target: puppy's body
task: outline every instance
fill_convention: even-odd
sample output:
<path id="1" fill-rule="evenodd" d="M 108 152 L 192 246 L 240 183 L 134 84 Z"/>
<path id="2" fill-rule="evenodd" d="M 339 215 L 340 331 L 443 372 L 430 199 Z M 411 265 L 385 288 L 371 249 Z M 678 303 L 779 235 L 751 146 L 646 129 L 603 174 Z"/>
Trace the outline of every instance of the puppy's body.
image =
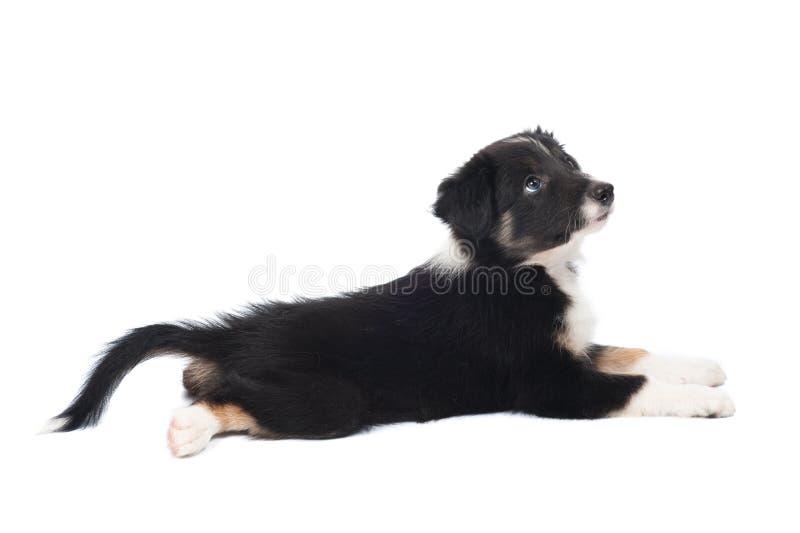
<path id="1" fill-rule="evenodd" d="M 691 416 L 727 416 L 733 409 L 724 393 L 705 386 L 677 385 L 685 381 L 714 386 L 724 379 L 717 366 L 704 361 L 684 362 L 684 370 L 671 373 L 645 352 L 590 345 L 591 319 L 579 297 L 573 259 L 583 235 L 600 227 L 610 213 L 614 189 L 581 172 L 576 162 L 546 133 L 539 130 L 510 137 L 485 148 L 441 185 L 435 211 L 451 228 L 456 248 L 388 284 L 342 296 L 308 301 L 256 305 L 243 314 L 228 316 L 211 325 L 154 325 L 135 330 L 112 345 L 72 405 L 58 418 L 62 430 L 75 429 L 96 422 L 106 400 L 124 374 L 148 356 L 170 350 L 193 357 L 183 380 L 196 405 L 176 415 L 170 435 L 171 447 L 178 456 L 197 452 L 214 433 L 235 430 L 268 437 L 332 438 L 347 435 L 374 425 L 406 421 L 424 421 L 465 414 L 512 411 L 559 418 L 595 418 L 618 414 L 667 414 Z"/>

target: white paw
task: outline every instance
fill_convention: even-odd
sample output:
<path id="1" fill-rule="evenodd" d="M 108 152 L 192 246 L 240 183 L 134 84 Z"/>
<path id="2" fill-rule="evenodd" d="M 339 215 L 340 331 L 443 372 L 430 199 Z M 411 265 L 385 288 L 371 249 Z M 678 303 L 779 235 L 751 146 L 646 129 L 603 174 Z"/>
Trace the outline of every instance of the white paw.
<path id="1" fill-rule="evenodd" d="M 631 373 L 641 373 L 657 381 L 673 384 L 694 384 L 715 387 L 724 384 L 726 380 L 726 375 L 720 366 L 713 361 L 701 358 L 675 357 L 669 357 L 653 355 L 649 355 L 637 361 L 631 370 Z"/>
<path id="2" fill-rule="evenodd" d="M 735 408 L 733 403 L 727 392 L 719 389 L 697 385 L 682 387 L 690 389 L 690 394 L 684 406 L 678 410 L 677 416 L 707 417 L 712 418 L 723 418 L 732 416 L 735 412 Z"/>
<path id="3" fill-rule="evenodd" d="M 626 407 L 618 414 L 622 416 L 666 416 L 719 418 L 732 416 L 735 411 L 733 402 L 725 391 L 705 386 L 691 384 L 687 385 L 677 385 L 661 383 L 656 381 L 648 381 L 631 399 Z"/>
<path id="4" fill-rule="evenodd" d="M 174 413 L 168 432 L 168 445 L 174 456 L 183 457 L 195 454 L 204 449 L 212 437 L 219 431 L 220 427 L 218 420 L 207 408 L 201 405 L 193 405 L 189 407 L 177 409 Z"/>

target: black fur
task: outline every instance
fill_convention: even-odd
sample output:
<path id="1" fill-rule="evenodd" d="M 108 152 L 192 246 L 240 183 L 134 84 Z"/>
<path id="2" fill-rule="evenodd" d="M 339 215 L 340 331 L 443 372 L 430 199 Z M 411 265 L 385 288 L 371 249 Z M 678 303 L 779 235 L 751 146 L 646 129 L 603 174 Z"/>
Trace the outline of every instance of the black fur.
<path id="1" fill-rule="evenodd" d="M 623 407 L 644 382 L 643 376 L 608 375 L 554 340 L 563 329 L 565 313 L 571 301 L 544 267 L 524 264 L 525 257 L 567 243 L 575 233 L 591 222 L 584 219 L 581 207 L 596 185 L 550 135 L 537 128 L 487 146 L 440 186 L 434 210 L 472 255 L 467 265 L 447 269 L 431 261 L 389 284 L 332 298 L 254 305 L 242 314 L 226 316 L 214 324 L 161 324 L 136 329 L 110 345 L 76 399 L 60 416 L 67 418 L 66 431 L 96 423 L 112 391 L 127 372 L 147 357 L 168 351 L 184 353 L 207 367 L 189 367 L 184 380 L 190 393 L 207 402 L 238 404 L 273 434 L 310 438 L 345 436 L 374 425 L 406 421 L 423 421 L 464 414 L 513 411 L 549 417 L 597 418 Z M 533 175 L 543 186 L 533 194 L 525 188 Z"/>

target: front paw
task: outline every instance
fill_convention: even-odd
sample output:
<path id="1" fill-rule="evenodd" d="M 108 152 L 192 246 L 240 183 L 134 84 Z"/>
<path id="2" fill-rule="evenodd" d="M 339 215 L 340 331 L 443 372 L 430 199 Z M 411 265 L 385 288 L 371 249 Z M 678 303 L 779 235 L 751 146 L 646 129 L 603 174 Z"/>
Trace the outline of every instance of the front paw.
<path id="1" fill-rule="evenodd" d="M 724 384 L 726 380 L 726 374 L 719 365 L 713 361 L 701 358 L 675 357 L 669 357 L 650 355 L 637 362 L 635 370 L 657 381 L 672 384 L 694 384 L 715 387 Z"/>
<path id="2" fill-rule="evenodd" d="M 645 384 L 630 400 L 627 406 L 619 412 L 616 416 L 668 416 L 718 418 L 730 417 L 736 412 L 733 402 L 724 390 L 692 384 L 682 385 L 666 384 L 662 382 L 648 380 Z"/>
<path id="3" fill-rule="evenodd" d="M 681 390 L 677 392 L 681 397 L 682 401 L 677 403 L 673 415 L 712 418 L 723 418 L 733 416 L 735 409 L 733 402 L 727 393 L 723 390 L 691 385 L 684 387 L 680 387 Z"/>

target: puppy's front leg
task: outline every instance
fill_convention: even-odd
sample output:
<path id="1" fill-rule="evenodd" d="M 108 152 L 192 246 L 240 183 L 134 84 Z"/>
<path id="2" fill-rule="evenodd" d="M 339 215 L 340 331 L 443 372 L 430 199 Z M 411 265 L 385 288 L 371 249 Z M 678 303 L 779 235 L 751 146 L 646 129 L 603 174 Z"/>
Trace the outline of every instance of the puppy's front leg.
<path id="1" fill-rule="evenodd" d="M 621 374 L 643 374 L 652 380 L 669 384 L 695 384 L 715 387 L 723 384 L 727 376 L 717 363 L 707 359 L 682 357 L 669 357 L 654 355 L 642 349 L 594 345 L 589 352 L 589 356 L 597 368 L 603 372 Z"/>
<path id="2" fill-rule="evenodd" d="M 641 375 L 623 375 L 602 372 L 576 360 L 563 360 L 564 366 L 549 374 L 546 379 L 532 384 L 522 392 L 516 400 L 514 409 L 540 416 L 559 418 L 597 418 L 621 416 L 729 417 L 734 413 L 734 405 L 724 390 L 700 385 L 679 385 L 663 383 Z"/>

